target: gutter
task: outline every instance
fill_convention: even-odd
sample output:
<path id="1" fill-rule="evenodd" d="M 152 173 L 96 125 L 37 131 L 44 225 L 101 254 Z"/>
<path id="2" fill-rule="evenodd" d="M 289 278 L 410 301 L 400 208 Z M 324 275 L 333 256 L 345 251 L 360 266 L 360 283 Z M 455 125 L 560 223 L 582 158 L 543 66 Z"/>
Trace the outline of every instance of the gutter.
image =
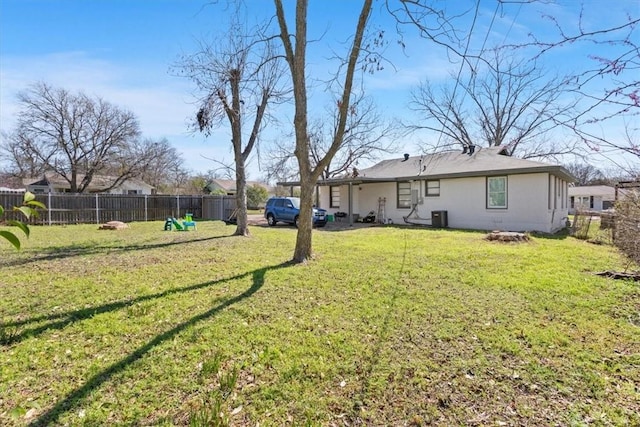
<path id="1" fill-rule="evenodd" d="M 370 183 L 393 182 L 399 182 L 418 179 L 427 180 L 462 178 L 491 176 L 514 175 L 537 173 L 549 173 L 563 179 L 568 182 L 575 182 L 575 178 L 564 168 L 560 166 L 549 165 L 540 167 L 521 168 L 494 170 L 487 170 L 438 174 L 429 175 L 429 174 L 398 177 L 375 177 L 369 178 L 365 176 L 360 176 L 356 179 L 350 178 L 340 178 L 317 181 L 316 186 L 323 186 L 344 185 L 349 184 L 356 185 Z M 277 185 L 286 186 L 300 186 L 300 181 L 295 181 L 291 182 L 278 182 Z"/>

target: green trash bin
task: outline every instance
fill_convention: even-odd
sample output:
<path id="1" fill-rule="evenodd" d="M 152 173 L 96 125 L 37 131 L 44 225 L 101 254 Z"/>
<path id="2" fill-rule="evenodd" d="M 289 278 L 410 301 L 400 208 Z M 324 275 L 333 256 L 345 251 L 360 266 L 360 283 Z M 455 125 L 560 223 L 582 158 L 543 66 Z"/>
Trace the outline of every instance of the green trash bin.
<path id="1" fill-rule="evenodd" d="M 334 216 L 332 214 L 328 214 L 327 217 L 327 221 L 330 222 L 334 222 Z"/>

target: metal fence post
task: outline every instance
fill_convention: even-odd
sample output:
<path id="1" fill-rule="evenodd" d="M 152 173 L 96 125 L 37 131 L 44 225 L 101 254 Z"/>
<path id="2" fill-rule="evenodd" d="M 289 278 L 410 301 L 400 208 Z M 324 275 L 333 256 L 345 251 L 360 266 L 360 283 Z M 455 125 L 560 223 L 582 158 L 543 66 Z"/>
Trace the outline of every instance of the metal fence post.
<path id="1" fill-rule="evenodd" d="M 48 216 L 48 225 L 51 226 L 52 224 L 51 211 L 52 213 L 52 200 L 51 191 L 49 191 L 48 196 L 47 208 Z"/>
<path id="2" fill-rule="evenodd" d="M 100 223 L 99 216 L 99 195 L 97 192 L 95 195 L 96 217 L 96 224 L 98 224 Z"/>

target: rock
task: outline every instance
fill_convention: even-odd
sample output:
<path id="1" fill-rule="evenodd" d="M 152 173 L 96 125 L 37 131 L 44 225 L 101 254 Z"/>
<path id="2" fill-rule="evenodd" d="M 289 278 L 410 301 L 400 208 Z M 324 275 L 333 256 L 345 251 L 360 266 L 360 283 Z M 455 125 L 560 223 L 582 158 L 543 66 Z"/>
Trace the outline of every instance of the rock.
<path id="1" fill-rule="evenodd" d="M 99 228 L 101 230 L 117 230 L 124 229 L 128 228 L 128 225 L 120 221 L 111 221 L 101 225 Z"/>

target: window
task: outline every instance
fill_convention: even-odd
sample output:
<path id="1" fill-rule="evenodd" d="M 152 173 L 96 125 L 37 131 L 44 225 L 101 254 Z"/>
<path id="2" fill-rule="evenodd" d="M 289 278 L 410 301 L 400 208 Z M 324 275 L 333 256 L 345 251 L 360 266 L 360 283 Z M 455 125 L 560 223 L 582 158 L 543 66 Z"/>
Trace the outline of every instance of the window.
<path id="1" fill-rule="evenodd" d="M 397 182 L 397 208 L 411 208 L 411 182 Z"/>
<path id="2" fill-rule="evenodd" d="M 507 209 L 507 177 L 487 177 L 487 208 L 492 209 Z"/>
<path id="3" fill-rule="evenodd" d="M 330 186 L 330 208 L 340 208 L 340 187 L 338 186 Z"/>
<path id="4" fill-rule="evenodd" d="M 593 208 L 593 196 L 575 196 L 574 201 L 574 205 L 575 209 L 581 209 L 585 210 L 591 208 Z"/>
<path id="5" fill-rule="evenodd" d="M 425 193 L 427 197 L 435 197 L 440 195 L 440 181 L 438 180 L 429 180 L 427 181 L 426 182 L 426 191 Z"/>

